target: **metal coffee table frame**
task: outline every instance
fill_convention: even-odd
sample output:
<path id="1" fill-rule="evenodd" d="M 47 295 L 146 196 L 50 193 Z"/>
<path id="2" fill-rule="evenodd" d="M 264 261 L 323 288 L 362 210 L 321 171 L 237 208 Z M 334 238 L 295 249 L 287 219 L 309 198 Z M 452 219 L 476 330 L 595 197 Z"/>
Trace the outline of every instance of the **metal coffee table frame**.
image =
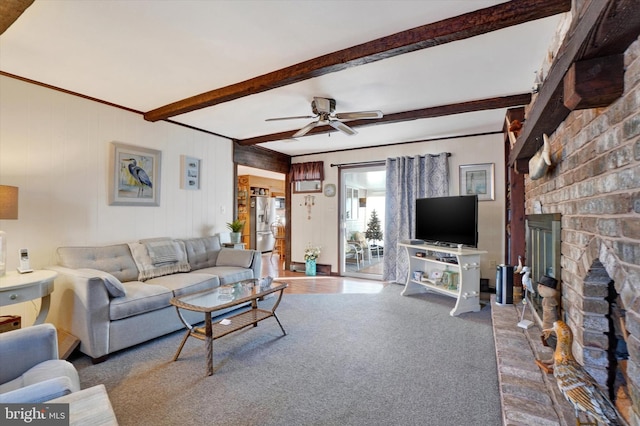
<path id="1" fill-rule="evenodd" d="M 187 329 L 186 333 L 173 359 L 177 360 L 188 338 L 193 337 L 205 341 L 206 355 L 206 372 L 209 376 L 213 374 L 213 340 L 250 326 L 257 327 L 259 322 L 271 317 L 275 318 L 284 335 L 287 334 L 275 312 L 282 298 L 284 289 L 288 287 L 287 283 L 274 281 L 267 287 L 260 287 L 258 278 L 218 287 L 215 289 L 174 297 L 169 302 L 175 306 L 180 319 Z M 218 322 L 212 325 L 212 313 L 217 311 L 247 303 L 251 302 L 251 309 L 226 318 L 231 322 L 227 326 Z M 204 313 L 204 327 L 195 327 L 188 323 L 181 314 L 180 309 L 184 309 Z M 258 307 L 258 300 L 278 291 L 278 296 L 271 309 L 267 310 Z"/>

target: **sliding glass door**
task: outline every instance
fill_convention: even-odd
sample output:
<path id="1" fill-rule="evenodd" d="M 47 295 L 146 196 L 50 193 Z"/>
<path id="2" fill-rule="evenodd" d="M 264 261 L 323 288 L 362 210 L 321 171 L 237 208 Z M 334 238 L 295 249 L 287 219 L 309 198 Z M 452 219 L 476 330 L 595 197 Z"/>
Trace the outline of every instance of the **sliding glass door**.
<path id="1" fill-rule="evenodd" d="M 385 204 L 385 168 L 383 164 L 374 166 L 342 167 L 340 171 L 340 207 L 341 275 L 377 279 L 382 279 L 382 270 L 384 251 L 383 243 Z"/>

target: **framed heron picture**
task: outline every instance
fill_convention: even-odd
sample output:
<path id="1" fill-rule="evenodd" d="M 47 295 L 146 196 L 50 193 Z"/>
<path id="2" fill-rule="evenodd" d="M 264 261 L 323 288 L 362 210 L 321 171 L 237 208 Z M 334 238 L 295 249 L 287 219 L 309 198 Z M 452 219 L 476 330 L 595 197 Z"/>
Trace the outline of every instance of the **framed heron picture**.
<path id="1" fill-rule="evenodd" d="M 160 198 L 161 151 L 152 149 L 112 142 L 110 161 L 109 180 L 109 205 L 142 206 L 160 206 Z"/>

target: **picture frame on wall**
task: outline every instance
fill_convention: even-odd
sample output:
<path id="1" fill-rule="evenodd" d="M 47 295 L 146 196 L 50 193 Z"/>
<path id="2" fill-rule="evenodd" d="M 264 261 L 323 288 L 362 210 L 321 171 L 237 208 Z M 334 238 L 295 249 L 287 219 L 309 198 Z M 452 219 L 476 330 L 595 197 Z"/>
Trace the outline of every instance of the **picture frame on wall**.
<path id="1" fill-rule="evenodd" d="M 460 195 L 477 195 L 479 201 L 495 200 L 494 177 L 494 163 L 481 164 L 463 165 L 459 166 L 460 170 L 459 185 L 459 191 Z"/>
<path id="2" fill-rule="evenodd" d="M 200 190 L 200 176 L 201 160 L 196 158 L 184 155 L 181 155 L 181 181 L 180 185 L 181 189 L 192 190 Z"/>
<path id="3" fill-rule="evenodd" d="M 109 181 L 109 205 L 120 206 L 160 206 L 161 151 L 142 147 L 112 142 L 110 156 Z"/>

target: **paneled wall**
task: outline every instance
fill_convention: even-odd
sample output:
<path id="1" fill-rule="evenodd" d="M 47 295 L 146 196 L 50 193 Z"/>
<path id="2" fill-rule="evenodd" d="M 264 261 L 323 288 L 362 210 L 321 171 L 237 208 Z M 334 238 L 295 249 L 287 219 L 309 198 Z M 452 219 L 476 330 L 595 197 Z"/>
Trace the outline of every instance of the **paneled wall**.
<path id="1" fill-rule="evenodd" d="M 0 75 L 0 184 L 19 186 L 19 219 L 0 221 L 0 228 L 8 234 L 8 270 L 14 270 L 18 264 L 18 248 L 30 249 L 32 267 L 39 268 L 55 263 L 55 249 L 63 245 L 93 245 L 115 243 L 160 236 L 187 237 L 206 235 L 226 231 L 225 223 L 233 219 L 233 192 L 232 141 L 165 122 L 149 123 L 138 114 L 6 77 Z M 161 150 L 160 207 L 109 206 L 108 201 L 109 156 L 112 141 Z M 185 190 L 180 188 L 180 155 L 186 155 L 201 159 L 201 190 Z"/>

